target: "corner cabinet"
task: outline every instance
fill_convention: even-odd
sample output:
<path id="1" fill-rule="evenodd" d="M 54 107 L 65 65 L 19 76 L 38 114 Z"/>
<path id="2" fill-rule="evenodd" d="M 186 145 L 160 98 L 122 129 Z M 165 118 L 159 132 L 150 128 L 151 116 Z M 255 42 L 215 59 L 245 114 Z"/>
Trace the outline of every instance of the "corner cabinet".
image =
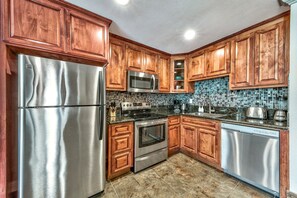
<path id="1" fill-rule="evenodd" d="M 110 38 L 110 62 L 106 69 L 106 89 L 109 90 L 126 91 L 126 73 L 125 52 L 125 43 L 120 41 L 116 39 Z"/>
<path id="2" fill-rule="evenodd" d="M 54 53 L 57 55 L 68 56 L 77 60 L 81 59 L 88 60 L 95 62 L 106 63 L 108 59 L 108 52 L 109 48 L 108 37 L 108 31 L 111 21 L 105 18 L 73 5 L 64 1 L 34 0 L 5 0 L 4 7 L 4 42 L 9 45 L 39 52 Z"/>
<path id="3" fill-rule="evenodd" d="M 126 122 L 128 123 L 113 124 L 108 126 L 108 157 L 107 164 L 108 162 L 107 174 L 107 178 L 110 179 L 114 178 L 123 174 L 130 171 L 130 169 L 133 165 L 133 143 L 134 137 L 133 122 Z"/>
<path id="4" fill-rule="evenodd" d="M 232 43 L 232 65 L 230 77 L 230 89 L 264 88 L 269 87 L 284 87 L 288 86 L 289 60 L 289 21 L 288 17 L 283 17 L 252 30 L 248 33 L 244 33 L 236 37 Z"/>

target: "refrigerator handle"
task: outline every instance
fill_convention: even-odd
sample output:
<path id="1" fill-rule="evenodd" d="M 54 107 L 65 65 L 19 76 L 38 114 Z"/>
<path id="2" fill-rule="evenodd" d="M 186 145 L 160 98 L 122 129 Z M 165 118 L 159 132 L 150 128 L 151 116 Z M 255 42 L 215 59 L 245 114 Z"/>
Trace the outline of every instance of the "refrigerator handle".
<path id="1" fill-rule="evenodd" d="M 103 138 L 104 129 L 105 123 L 105 118 L 104 113 L 105 115 L 104 107 L 101 107 L 100 112 L 100 116 L 99 121 L 100 119 L 99 126 L 99 140 L 102 140 Z"/>

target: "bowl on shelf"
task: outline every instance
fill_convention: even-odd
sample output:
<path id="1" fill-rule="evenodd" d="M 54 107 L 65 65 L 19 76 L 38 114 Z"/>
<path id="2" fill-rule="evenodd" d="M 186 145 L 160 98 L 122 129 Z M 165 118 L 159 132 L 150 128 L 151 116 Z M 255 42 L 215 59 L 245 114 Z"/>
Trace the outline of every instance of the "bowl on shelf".
<path id="1" fill-rule="evenodd" d="M 176 90 L 181 89 L 183 87 L 180 85 L 176 85 Z"/>
<path id="2" fill-rule="evenodd" d="M 175 80 L 181 80 L 184 79 L 180 76 L 177 76 L 176 75 Z"/>

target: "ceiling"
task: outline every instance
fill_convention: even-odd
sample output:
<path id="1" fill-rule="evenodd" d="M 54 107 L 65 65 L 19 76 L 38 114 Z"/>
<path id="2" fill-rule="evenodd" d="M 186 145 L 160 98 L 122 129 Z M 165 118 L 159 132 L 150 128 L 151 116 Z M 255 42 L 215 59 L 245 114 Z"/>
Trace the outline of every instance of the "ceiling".
<path id="1" fill-rule="evenodd" d="M 189 52 L 212 42 L 279 14 L 288 10 L 289 7 L 280 6 L 277 0 L 130 0 L 129 4 L 124 6 L 117 4 L 115 0 L 67 0 L 67 1 L 110 19 L 114 21 L 110 28 L 110 32 L 132 40 L 149 46 L 172 54 Z M 190 28 L 196 30 L 196 37 L 192 40 L 185 40 L 183 36 L 184 32 Z"/>

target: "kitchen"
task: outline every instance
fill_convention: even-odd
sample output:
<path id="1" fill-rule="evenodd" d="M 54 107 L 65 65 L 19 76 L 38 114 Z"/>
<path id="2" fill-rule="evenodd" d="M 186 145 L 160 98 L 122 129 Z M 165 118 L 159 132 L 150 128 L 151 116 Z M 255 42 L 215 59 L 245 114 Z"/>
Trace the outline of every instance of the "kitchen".
<path id="1" fill-rule="evenodd" d="M 0 139 L 0 197 L 37 197 L 38 188 L 48 192 L 46 176 L 30 186 L 24 177 L 31 177 L 29 173 L 35 169 L 28 164 L 36 163 L 36 168 L 42 153 L 29 156 L 22 154 L 22 149 L 33 149 L 21 139 L 27 130 L 32 131 L 39 129 L 23 129 L 19 123 L 30 116 L 21 116 L 23 109 L 36 110 L 42 107 L 67 107 L 94 106 L 95 121 L 91 123 L 94 117 L 87 117 L 88 113 L 80 110 L 80 120 L 73 122 L 71 130 L 83 131 L 78 123 L 88 120 L 92 127 L 83 129 L 92 132 L 103 144 L 95 144 L 101 159 L 96 159 L 93 165 L 100 161 L 100 170 L 96 170 L 88 176 L 82 175 L 83 191 L 90 187 L 87 183 L 94 179 L 100 184 L 93 194 L 81 192 L 78 187 L 76 197 L 87 197 L 103 190 L 102 196 L 129 197 L 135 195 L 153 197 L 162 196 L 161 189 L 178 197 L 186 196 L 211 197 L 231 197 L 240 192 L 247 196 L 267 196 L 294 197 L 297 191 L 297 179 L 295 168 L 297 160 L 294 154 L 297 148 L 294 144 L 296 123 L 294 123 L 296 111 L 295 75 L 296 33 L 297 6 L 296 1 L 280 2 L 267 0 L 267 5 L 274 5 L 272 11 L 253 21 L 233 19 L 244 25 L 213 37 L 198 32 L 197 39 L 190 41 L 183 41 L 183 30 L 170 40 L 178 40 L 167 45 L 169 36 L 160 31 L 160 38 L 152 38 L 144 33 L 153 34 L 146 28 L 139 34 L 137 25 L 120 24 L 130 5 L 141 6 L 132 0 L 129 5 L 117 5 L 115 1 L 107 1 L 102 8 L 97 10 L 98 2 L 83 3 L 78 1 L 36 0 L 3 0 L 1 4 L 1 26 L 0 93 L 1 128 Z M 39 78 L 41 85 L 35 83 L 36 91 L 42 87 L 50 92 L 42 91 L 32 98 L 26 96 L 26 84 L 31 68 L 42 71 Z M 163 188 L 151 189 L 151 193 L 137 194 L 137 184 L 141 183 L 141 177 L 146 178 L 146 174 L 157 177 L 156 185 Z M 224 186 L 211 187 L 217 176 L 223 181 L 230 181 L 235 189 L 240 186 L 250 192 L 231 190 L 225 192 Z M 56 197 L 69 197 L 69 182 L 79 186 L 79 182 L 71 181 L 63 183 L 61 178 L 61 185 L 55 184 L 58 189 Z M 55 121 L 50 114 L 30 114 L 33 123 L 41 117 L 49 117 L 52 127 L 57 123 L 64 123 L 61 111 Z M 52 88 L 61 86 L 60 82 L 68 82 L 62 88 L 60 97 L 63 102 L 46 99 L 55 97 L 57 90 Z M 53 73 L 51 67 L 43 72 L 39 62 L 58 68 L 59 72 Z M 80 147 L 70 146 L 70 151 L 76 151 L 79 157 L 85 157 Z M 210 12 L 205 15 L 224 10 L 221 6 L 211 5 Z M 66 72 L 76 67 L 76 78 L 67 78 Z M 65 174 L 65 163 L 62 159 L 57 175 Z M 132 36 L 120 30 L 126 25 L 135 32 Z M 167 167 L 176 178 L 168 178 L 163 170 Z M 106 83 L 102 81 L 104 71 L 98 71 L 106 66 Z M 62 94 L 63 90 L 69 90 L 81 90 L 70 94 Z M 178 176 L 188 180 L 187 185 L 180 183 Z M 87 70 L 88 65 L 99 66 L 97 70 Z M 47 76 L 49 84 L 43 84 L 42 75 Z M 54 155 L 63 155 L 58 145 Z M 184 194 L 191 191 L 192 187 L 200 189 L 192 194 Z M 124 187 L 125 181 L 132 181 L 132 186 Z M 183 169 L 183 162 L 192 168 Z M 209 25 L 209 29 L 222 27 Z M 208 173 L 199 179 L 199 174 L 203 175 L 203 171 Z M 190 9 L 191 1 L 184 7 Z M 45 98 L 40 104 L 37 98 Z M 84 149 L 92 149 L 89 143 Z M 150 187 L 155 183 L 143 183 Z M 193 180 L 185 176 L 194 175 Z M 29 139 L 38 138 L 33 134 Z M 176 17 L 186 17 L 182 13 Z M 217 190 L 221 194 L 211 194 Z M 82 96 L 87 100 L 78 100 Z M 155 23 L 160 18 L 154 17 Z M 174 190 L 181 186 L 181 191 Z M 240 4 L 235 5 L 239 11 Z M 148 10 L 156 8 L 147 6 Z M 102 185 L 107 178 L 106 186 Z M 199 9 L 197 5 L 191 9 Z M 82 168 L 78 164 L 77 171 Z M 39 194 L 46 197 L 51 195 Z M 263 163 L 258 163 L 261 158 Z"/>

